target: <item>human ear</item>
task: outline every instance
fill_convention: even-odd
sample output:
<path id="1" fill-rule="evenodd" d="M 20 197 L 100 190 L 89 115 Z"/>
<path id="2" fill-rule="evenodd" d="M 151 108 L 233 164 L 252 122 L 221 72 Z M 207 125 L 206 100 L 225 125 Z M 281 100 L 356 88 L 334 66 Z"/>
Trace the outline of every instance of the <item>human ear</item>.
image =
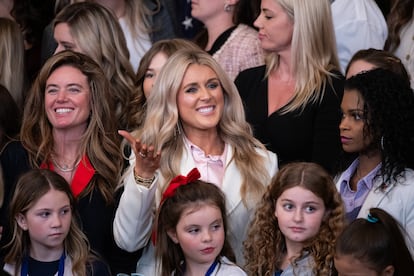
<path id="1" fill-rule="evenodd" d="M 16 221 L 22 230 L 26 231 L 27 230 L 28 230 L 27 222 L 25 217 L 22 213 L 18 213 L 20 214 L 17 214 L 15 218 L 16 220 Z"/>
<path id="2" fill-rule="evenodd" d="M 179 243 L 176 232 L 175 230 L 169 230 L 168 229 L 167 234 L 173 242 L 177 244 Z"/>
<path id="3" fill-rule="evenodd" d="M 394 274 L 395 269 L 393 265 L 389 265 L 381 272 L 381 276 L 393 276 Z"/>
<path id="4" fill-rule="evenodd" d="M 276 218 L 277 220 L 278 215 L 277 214 L 277 210 L 276 205 L 277 207 L 277 202 L 274 202 L 274 215 Z"/>

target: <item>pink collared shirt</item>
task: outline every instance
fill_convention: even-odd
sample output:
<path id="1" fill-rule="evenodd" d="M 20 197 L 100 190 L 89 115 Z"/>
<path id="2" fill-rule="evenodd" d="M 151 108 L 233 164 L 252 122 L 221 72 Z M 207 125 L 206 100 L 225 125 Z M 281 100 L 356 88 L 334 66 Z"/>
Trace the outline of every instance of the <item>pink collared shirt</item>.
<path id="1" fill-rule="evenodd" d="M 226 143 L 222 155 L 206 155 L 204 151 L 190 141 L 185 137 L 185 144 L 186 148 L 194 159 L 196 166 L 199 171 L 201 175 L 200 179 L 207 182 L 212 183 L 220 187 L 221 187 L 224 175 L 226 161 L 227 145 Z"/>

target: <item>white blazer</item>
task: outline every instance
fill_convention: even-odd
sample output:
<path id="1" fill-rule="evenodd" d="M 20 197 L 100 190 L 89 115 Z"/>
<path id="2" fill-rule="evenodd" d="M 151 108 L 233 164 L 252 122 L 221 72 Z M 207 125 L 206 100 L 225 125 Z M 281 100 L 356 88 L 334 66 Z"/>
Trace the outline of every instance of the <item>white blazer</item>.
<path id="1" fill-rule="evenodd" d="M 121 197 L 119 205 L 116 212 L 113 227 L 115 240 L 118 246 L 123 249 L 132 252 L 147 245 L 151 232 L 153 221 L 155 208 L 159 205 L 161 193 L 160 185 L 165 185 L 165 180 L 157 173 L 153 184 L 148 188 L 136 184 L 134 178 L 133 173 L 134 163 L 132 162 L 124 180 L 125 189 Z M 236 259 L 238 263 L 243 263 L 242 244 L 246 237 L 248 225 L 254 215 L 254 211 L 255 203 L 248 205 L 252 206 L 248 208 L 243 204 L 240 193 L 242 178 L 240 172 L 232 158 L 233 154 L 233 150 L 232 146 L 228 145 L 227 150 L 227 159 L 225 167 L 225 172 L 221 188 L 226 196 L 226 204 L 229 228 L 227 234 L 231 245 L 236 255 Z M 258 150 L 259 154 L 265 157 L 265 165 L 270 177 L 274 176 L 278 170 L 277 156 L 274 152 Z M 180 173 L 185 175 L 196 166 L 191 154 L 184 150 L 180 168 Z M 266 187 L 269 183 L 263 183 Z"/>
<path id="2" fill-rule="evenodd" d="M 383 192 L 377 188 L 383 183 L 382 178 L 379 177 L 374 180 L 373 186 L 364 202 L 358 215 L 358 218 L 367 218 L 370 208 L 380 208 L 386 211 L 396 219 L 404 229 L 407 246 L 410 251 L 412 256 L 414 256 L 414 171 L 410 169 L 406 169 L 404 178 L 399 177 L 398 183 L 388 186 Z M 344 178 L 342 174 L 336 183 L 336 187 L 340 192 L 340 184 Z"/>

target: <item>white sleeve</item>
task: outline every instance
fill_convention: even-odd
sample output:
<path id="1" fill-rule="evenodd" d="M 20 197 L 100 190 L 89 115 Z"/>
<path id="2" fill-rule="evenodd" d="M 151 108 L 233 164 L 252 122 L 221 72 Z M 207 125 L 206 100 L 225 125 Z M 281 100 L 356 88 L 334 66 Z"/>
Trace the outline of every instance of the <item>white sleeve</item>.
<path id="1" fill-rule="evenodd" d="M 155 194 L 157 189 L 158 173 L 149 188 L 136 184 L 133 171 L 134 166 L 132 163 L 130 167 L 126 172 L 126 176 L 124 180 L 124 190 L 121 196 L 119 204 L 116 211 L 113 226 L 114 238 L 117 245 L 121 248 L 129 252 L 132 252 L 144 247 L 147 243 L 150 237 L 154 218 L 155 208 Z"/>

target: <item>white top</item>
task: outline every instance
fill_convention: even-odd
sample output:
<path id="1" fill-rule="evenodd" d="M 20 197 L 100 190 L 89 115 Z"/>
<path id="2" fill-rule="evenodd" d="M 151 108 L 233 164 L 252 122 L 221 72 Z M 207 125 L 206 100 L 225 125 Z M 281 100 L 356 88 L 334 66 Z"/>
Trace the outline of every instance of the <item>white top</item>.
<path id="1" fill-rule="evenodd" d="M 219 262 L 212 273 L 210 274 L 213 276 L 247 276 L 247 274 L 238 266 L 233 263 L 226 257 L 223 256 L 219 258 Z M 176 275 L 173 271 L 172 276 Z"/>
<path id="2" fill-rule="evenodd" d="M 383 182 L 381 177 L 375 178 L 373 182 L 373 185 L 358 214 L 358 218 L 367 218 L 370 208 L 380 208 L 392 215 L 400 224 L 404 230 L 407 246 L 410 251 L 412 256 L 414 257 L 414 184 L 414 171 L 410 169 L 405 169 L 405 177 L 398 178 L 398 183 L 390 185 L 383 191 L 378 189 Z M 339 192 L 340 190 L 340 185 L 346 176 L 343 172 L 337 180 L 336 185 Z"/>
<path id="3" fill-rule="evenodd" d="M 124 189 L 116 213 L 113 226 L 114 234 L 114 238 L 118 246 L 127 251 L 132 252 L 147 245 L 151 232 L 153 223 L 155 208 L 157 208 L 160 202 L 162 186 L 165 185 L 165 181 L 161 175 L 157 172 L 154 181 L 150 187 L 146 188 L 135 183 L 133 172 L 135 160 L 133 159 L 128 170 L 125 174 L 124 185 Z M 227 235 L 229 242 L 233 249 L 236 256 L 237 264 L 243 265 L 243 247 L 242 242 L 246 239 L 248 223 L 253 219 L 256 204 L 253 202 L 247 207 L 243 204 L 240 192 L 242 177 L 239 169 L 232 158 L 233 154 L 233 147 L 228 144 L 227 149 L 226 168 L 221 188 L 226 197 L 226 208 L 229 228 Z M 265 157 L 266 168 L 271 178 L 275 175 L 278 169 L 277 155 L 272 152 L 268 151 L 257 150 L 259 154 Z M 196 166 L 195 162 L 186 150 L 184 150 L 180 166 L 180 173 L 185 175 Z M 141 259 L 141 264 L 154 264 L 154 258 L 151 252 L 151 243 L 145 250 Z M 263 185 L 267 185 L 271 183 L 263 183 Z"/>
<path id="4" fill-rule="evenodd" d="M 123 30 L 130 56 L 129 59 L 135 73 L 136 73 L 141 59 L 145 53 L 149 50 L 152 45 L 151 39 L 148 34 L 141 34 L 137 37 L 133 37 L 130 29 L 125 19 L 123 18 L 119 18 L 119 23 L 122 29 Z"/>
<path id="5" fill-rule="evenodd" d="M 331 5 L 332 14 L 336 38 L 338 54 L 342 71 L 344 73 L 350 59 L 358 50 L 372 48 L 379 49 L 383 49 L 388 33 L 386 21 L 381 11 L 374 0 L 335 0 Z"/>
<path id="6" fill-rule="evenodd" d="M 398 57 L 400 58 L 406 69 L 410 75 L 411 82 L 411 86 L 414 90 L 414 14 L 413 17 L 401 30 L 400 33 L 400 44 L 394 53 Z"/>

